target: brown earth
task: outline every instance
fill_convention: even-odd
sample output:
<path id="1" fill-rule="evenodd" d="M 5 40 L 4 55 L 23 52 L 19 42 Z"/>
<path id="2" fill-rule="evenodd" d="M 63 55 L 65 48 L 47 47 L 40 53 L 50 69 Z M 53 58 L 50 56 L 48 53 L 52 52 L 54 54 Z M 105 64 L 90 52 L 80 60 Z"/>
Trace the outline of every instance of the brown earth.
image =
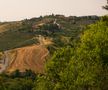
<path id="1" fill-rule="evenodd" d="M 46 59 L 47 55 L 48 57 L 49 52 L 44 46 L 40 45 L 31 45 L 33 46 L 29 46 L 25 47 L 12 50 L 8 51 L 8 54 L 6 56 L 7 59 L 9 59 L 9 64 L 6 71 L 8 72 L 12 72 L 18 69 L 20 72 L 23 72 L 27 69 L 29 69 L 37 73 L 44 73 L 44 66 Z"/>

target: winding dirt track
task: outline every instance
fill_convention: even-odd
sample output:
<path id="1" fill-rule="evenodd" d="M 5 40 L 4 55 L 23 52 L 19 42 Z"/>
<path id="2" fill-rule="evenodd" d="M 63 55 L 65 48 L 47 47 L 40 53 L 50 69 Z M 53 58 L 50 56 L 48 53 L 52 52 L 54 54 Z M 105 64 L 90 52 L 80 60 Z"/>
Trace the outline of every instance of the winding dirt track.
<path id="1" fill-rule="evenodd" d="M 29 69 L 37 73 L 44 73 L 44 68 L 45 60 L 47 59 L 45 59 L 49 53 L 49 52 L 44 46 L 40 45 L 33 45 L 31 46 L 26 47 L 15 49 L 14 52 L 14 57 L 12 57 L 12 58 L 8 56 L 7 57 L 6 56 L 7 60 L 11 58 L 11 60 L 9 60 L 9 64 L 6 70 L 6 71 L 11 72 L 12 72 L 18 69 L 19 70 L 22 72 L 23 72 L 27 69 Z"/>

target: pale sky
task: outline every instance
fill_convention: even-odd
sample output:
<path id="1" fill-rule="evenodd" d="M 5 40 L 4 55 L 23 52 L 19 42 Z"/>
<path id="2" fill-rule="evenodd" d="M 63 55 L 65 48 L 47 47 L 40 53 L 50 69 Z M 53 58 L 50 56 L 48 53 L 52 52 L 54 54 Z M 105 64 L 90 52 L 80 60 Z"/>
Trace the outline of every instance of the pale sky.
<path id="1" fill-rule="evenodd" d="M 41 15 L 48 15 L 53 13 L 56 14 L 62 14 L 68 16 L 73 15 L 71 16 L 75 16 L 92 15 L 100 15 L 98 16 L 104 15 L 108 13 L 108 11 L 102 9 L 101 7 L 106 4 L 106 0 L 0 0 L 0 21 L 8 21 L 19 20 L 27 18 L 37 17 Z"/>

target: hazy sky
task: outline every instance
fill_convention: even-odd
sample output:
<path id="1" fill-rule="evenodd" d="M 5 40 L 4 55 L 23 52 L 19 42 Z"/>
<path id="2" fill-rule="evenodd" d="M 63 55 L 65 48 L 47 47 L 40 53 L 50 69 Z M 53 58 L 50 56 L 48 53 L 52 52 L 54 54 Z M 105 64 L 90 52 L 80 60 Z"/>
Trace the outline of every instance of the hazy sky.
<path id="1" fill-rule="evenodd" d="M 85 15 L 104 15 L 108 13 L 108 12 L 102 9 L 101 7 L 106 4 L 106 0 L 0 0 L 0 20 L 3 21 L 16 20 L 20 20 L 22 19 L 36 17 L 42 15 L 46 15 L 54 13 L 55 14 L 63 14 L 67 16 L 74 15 L 80 16 Z"/>

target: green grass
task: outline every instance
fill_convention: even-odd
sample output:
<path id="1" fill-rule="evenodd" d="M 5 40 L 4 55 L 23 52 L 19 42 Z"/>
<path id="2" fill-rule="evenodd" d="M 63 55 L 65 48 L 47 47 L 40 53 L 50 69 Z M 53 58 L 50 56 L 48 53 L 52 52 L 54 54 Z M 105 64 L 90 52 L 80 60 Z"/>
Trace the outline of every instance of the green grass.
<path id="1" fill-rule="evenodd" d="M 17 47 L 21 47 L 21 46 L 29 45 L 32 44 L 32 42 L 31 43 L 28 43 L 29 41 L 31 41 L 32 38 L 35 36 L 31 33 L 24 32 L 22 33 L 22 32 L 11 32 L 11 31 L 7 31 L 7 32 L 0 34 L 0 51 L 4 51 L 4 50 L 12 49 Z M 27 41 L 28 41 L 28 42 Z"/>

